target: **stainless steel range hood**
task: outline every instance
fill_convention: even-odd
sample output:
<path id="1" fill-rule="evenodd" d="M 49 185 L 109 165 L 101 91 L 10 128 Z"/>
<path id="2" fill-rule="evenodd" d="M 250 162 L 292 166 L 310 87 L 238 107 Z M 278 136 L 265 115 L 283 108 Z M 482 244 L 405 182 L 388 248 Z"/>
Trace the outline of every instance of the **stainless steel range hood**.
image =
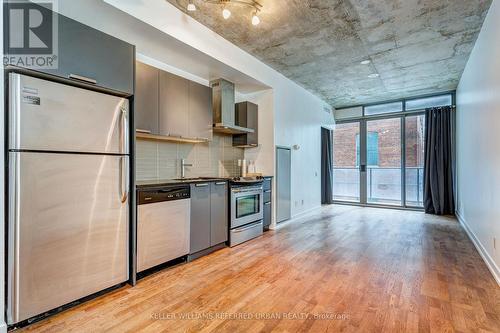
<path id="1" fill-rule="evenodd" d="M 229 134 L 241 134 L 254 133 L 253 129 L 246 128 L 235 125 L 235 88 L 233 83 L 223 79 L 218 79 L 210 82 L 213 96 L 212 100 L 213 106 L 213 113 L 214 121 L 213 128 L 214 132 Z"/>

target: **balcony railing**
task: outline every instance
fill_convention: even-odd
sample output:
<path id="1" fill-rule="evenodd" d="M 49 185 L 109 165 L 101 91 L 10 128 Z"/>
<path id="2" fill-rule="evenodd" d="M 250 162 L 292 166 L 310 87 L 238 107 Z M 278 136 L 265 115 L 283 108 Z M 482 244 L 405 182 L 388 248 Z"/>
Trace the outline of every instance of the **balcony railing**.
<path id="1" fill-rule="evenodd" d="M 401 168 L 367 167 L 367 199 L 368 203 L 397 205 L 401 205 L 401 193 L 402 189 L 401 178 Z M 334 200 L 345 201 L 359 201 L 360 181 L 359 172 L 359 168 L 333 168 L 334 181 L 333 186 Z M 406 167 L 406 206 L 423 207 L 423 185 L 424 171 L 422 167 Z"/>

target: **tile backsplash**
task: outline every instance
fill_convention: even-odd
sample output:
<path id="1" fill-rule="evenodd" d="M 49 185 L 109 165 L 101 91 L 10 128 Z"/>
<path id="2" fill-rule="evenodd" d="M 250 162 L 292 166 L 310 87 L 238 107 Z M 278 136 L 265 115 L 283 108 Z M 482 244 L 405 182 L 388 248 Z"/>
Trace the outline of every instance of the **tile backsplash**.
<path id="1" fill-rule="evenodd" d="M 193 167 L 186 167 L 186 177 L 207 177 L 211 176 L 224 177 L 230 177 L 239 176 L 238 160 L 244 158 L 244 151 L 240 148 L 236 148 L 232 146 L 232 136 L 220 135 L 214 133 L 212 141 L 207 143 L 200 143 L 194 144 L 144 140 L 138 139 L 136 143 L 136 177 L 138 181 L 147 180 L 171 179 L 180 177 L 180 160 L 185 159 L 187 164 L 193 164 Z"/>

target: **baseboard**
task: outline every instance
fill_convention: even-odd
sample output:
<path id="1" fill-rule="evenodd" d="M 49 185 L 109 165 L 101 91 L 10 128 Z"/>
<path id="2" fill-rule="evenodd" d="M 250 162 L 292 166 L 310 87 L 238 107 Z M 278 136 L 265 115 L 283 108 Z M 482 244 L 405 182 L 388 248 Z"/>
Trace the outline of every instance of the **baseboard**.
<path id="1" fill-rule="evenodd" d="M 500 270 L 499 268 L 481 243 L 474 233 L 470 228 L 463 217 L 462 217 L 457 210 L 456 215 L 460 224 L 461 224 L 463 228 L 481 256 L 483 260 L 486 264 L 489 270 L 492 274 L 498 285 L 500 286 Z"/>

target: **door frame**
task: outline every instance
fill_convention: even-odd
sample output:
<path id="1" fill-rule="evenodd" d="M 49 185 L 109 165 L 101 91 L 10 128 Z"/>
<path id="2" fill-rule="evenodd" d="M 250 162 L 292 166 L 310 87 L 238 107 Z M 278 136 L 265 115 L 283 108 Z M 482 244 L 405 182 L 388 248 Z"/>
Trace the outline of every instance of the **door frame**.
<path id="1" fill-rule="evenodd" d="M 275 204 L 276 210 L 276 224 L 279 224 L 287 221 L 291 219 L 292 217 L 291 211 L 292 209 L 292 197 L 291 199 L 292 191 L 292 156 L 292 147 L 288 146 L 276 145 L 275 148 L 275 154 L 276 164 L 275 168 L 276 180 L 276 191 L 275 198 L 276 206 Z M 282 221 L 278 221 L 278 202 L 279 186 L 278 182 L 279 178 L 278 157 L 278 151 L 279 149 L 288 150 L 290 153 L 290 165 L 289 169 L 290 179 L 289 178 L 290 184 L 290 199 L 289 218 Z"/>

